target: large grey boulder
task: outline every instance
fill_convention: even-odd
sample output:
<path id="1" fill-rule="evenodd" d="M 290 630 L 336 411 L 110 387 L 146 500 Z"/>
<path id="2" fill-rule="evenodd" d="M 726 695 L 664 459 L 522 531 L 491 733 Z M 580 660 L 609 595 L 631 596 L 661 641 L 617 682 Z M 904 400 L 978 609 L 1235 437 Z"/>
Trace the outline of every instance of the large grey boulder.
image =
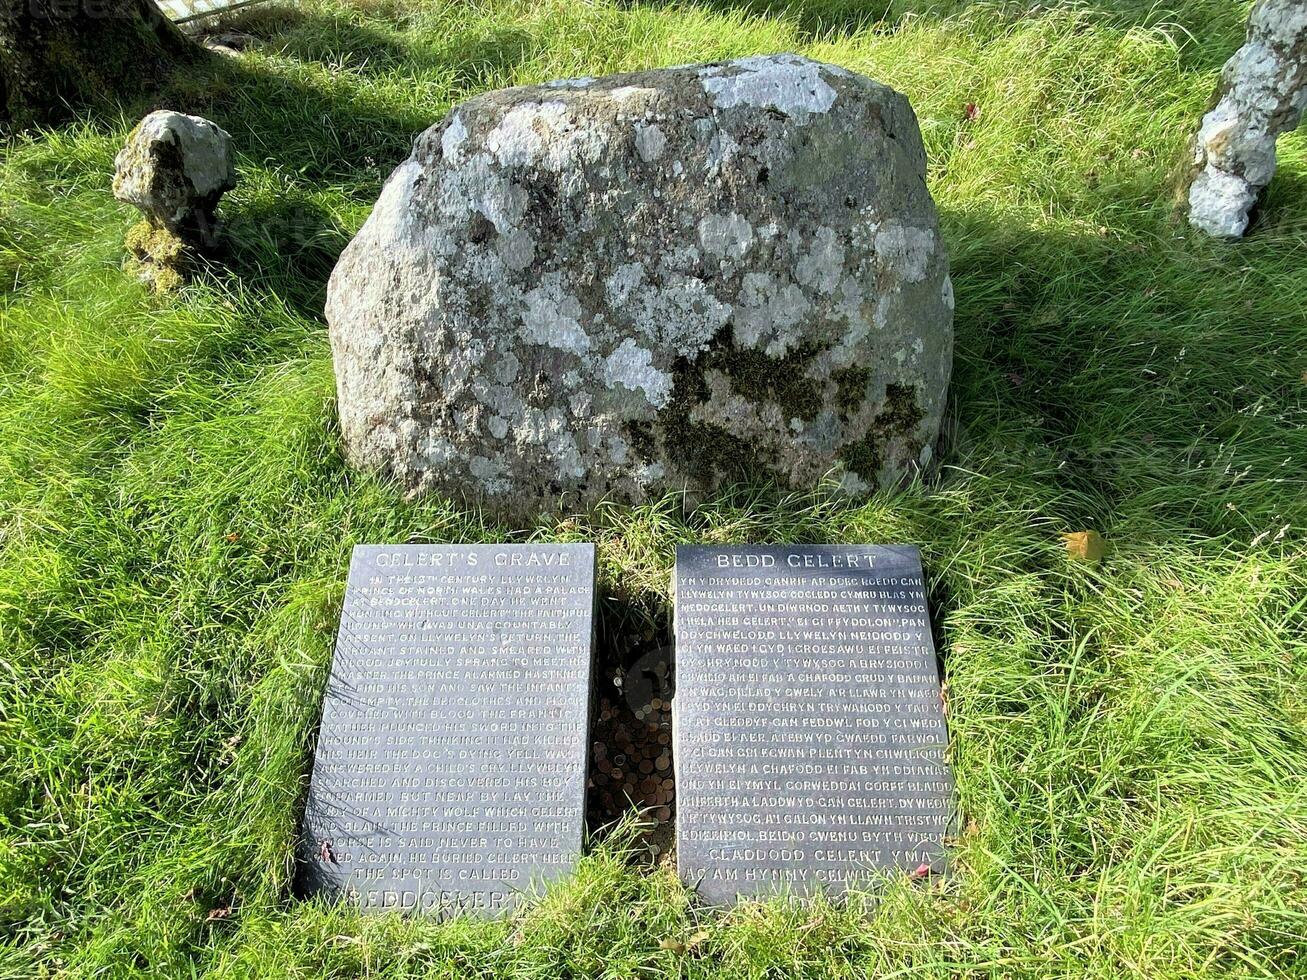
<path id="1" fill-rule="evenodd" d="M 791 54 L 494 91 L 462 104 L 418 139 L 411 157 L 392 174 L 365 225 L 343 253 L 330 281 L 327 304 L 345 448 L 353 464 L 386 471 L 412 492 L 432 490 L 485 504 L 497 515 L 521 520 L 557 506 L 586 507 L 606 497 L 635 503 L 670 488 L 702 492 L 741 477 L 767 477 L 786 487 L 809 488 L 828 476 L 851 495 L 898 481 L 928 461 L 939 428 L 951 366 L 953 298 L 917 124 L 906 97 L 865 77 Z"/>

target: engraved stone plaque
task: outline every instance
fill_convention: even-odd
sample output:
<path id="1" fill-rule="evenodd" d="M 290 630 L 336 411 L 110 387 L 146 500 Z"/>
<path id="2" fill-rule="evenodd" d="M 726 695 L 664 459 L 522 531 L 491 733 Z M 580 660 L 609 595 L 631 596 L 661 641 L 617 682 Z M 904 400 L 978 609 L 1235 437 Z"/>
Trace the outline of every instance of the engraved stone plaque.
<path id="1" fill-rule="evenodd" d="M 892 869 L 916 870 L 924 864 L 942 871 L 943 840 L 952 813 L 952 783 L 945 757 L 947 737 L 919 552 L 912 546 L 787 546 L 783 547 L 678 547 L 675 575 L 677 689 L 673 704 L 679 872 L 709 902 L 728 903 L 739 897 L 825 892 L 834 896 Z"/>
<path id="2" fill-rule="evenodd" d="M 305 890 L 341 892 L 365 908 L 411 910 L 437 915 L 464 912 L 492 914 L 508 908 L 528 886 L 570 871 L 581 850 L 586 785 L 595 570 L 594 545 L 365 545 L 355 547 L 323 712 L 302 836 L 302 884 Z"/>

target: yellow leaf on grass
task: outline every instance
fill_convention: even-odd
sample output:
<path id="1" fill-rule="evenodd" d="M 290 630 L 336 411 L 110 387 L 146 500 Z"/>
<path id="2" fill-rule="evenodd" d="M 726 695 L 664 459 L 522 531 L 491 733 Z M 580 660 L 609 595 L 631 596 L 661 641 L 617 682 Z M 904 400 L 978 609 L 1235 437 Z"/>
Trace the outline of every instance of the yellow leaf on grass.
<path id="1" fill-rule="evenodd" d="M 1104 557 L 1106 550 L 1105 541 L 1099 532 L 1091 530 L 1066 533 L 1062 535 L 1068 555 L 1074 559 L 1097 562 Z"/>
<path id="2" fill-rule="evenodd" d="M 660 943 L 660 948 L 679 953 L 684 953 L 708 939 L 711 934 L 709 930 L 699 930 L 683 941 L 670 937 L 663 939 Z"/>

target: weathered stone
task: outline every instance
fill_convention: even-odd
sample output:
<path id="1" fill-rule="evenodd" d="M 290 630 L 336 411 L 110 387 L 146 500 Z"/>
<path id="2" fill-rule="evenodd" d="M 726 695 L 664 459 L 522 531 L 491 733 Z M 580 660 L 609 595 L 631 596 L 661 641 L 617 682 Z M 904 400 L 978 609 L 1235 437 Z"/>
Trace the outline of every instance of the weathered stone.
<path id="1" fill-rule="evenodd" d="M 259 46 L 259 40 L 253 36 L 242 32 L 234 31 L 221 31 L 221 32 L 203 37 L 201 41 L 202 46 L 208 50 L 226 57 L 238 58 L 248 50 L 254 49 Z"/>
<path id="2" fill-rule="evenodd" d="M 1213 236 L 1233 238 L 1243 236 L 1260 193 L 1268 186 L 1276 166 L 1276 140 L 1280 134 L 1296 128 L 1307 105 L 1307 5 L 1300 0 L 1260 0 L 1250 15 L 1246 42 L 1224 66 L 1214 108 L 1205 115 L 1194 143 L 1194 177 L 1188 194 L 1190 224 Z"/>
<path id="3" fill-rule="evenodd" d="M 905 97 L 863 76 L 789 54 L 593 79 L 576 79 L 488 93 L 462 104 L 418 139 L 412 156 L 391 175 L 373 212 L 332 273 L 327 303 L 345 446 L 352 463 L 389 472 L 412 492 L 431 490 L 479 500 L 501 516 L 526 518 L 557 504 L 585 507 L 605 497 L 635 502 L 668 488 L 704 491 L 739 477 L 766 477 L 788 487 L 809 487 L 828 474 L 852 495 L 898 480 L 929 460 L 943 409 L 952 353 L 952 293 L 916 119 Z"/>
<path id="4" fill-rule="evenodd" d="M 152 227 L 163 229 L 189 243 L 210 247 L 217 233 L 216 210 L 222 194 L 236 186 L 237 178 L 231 136 L 207 119 L 161 109 L 145 116 L 116 157 L 113 190 L 115 197 L 140 209 Z"/>

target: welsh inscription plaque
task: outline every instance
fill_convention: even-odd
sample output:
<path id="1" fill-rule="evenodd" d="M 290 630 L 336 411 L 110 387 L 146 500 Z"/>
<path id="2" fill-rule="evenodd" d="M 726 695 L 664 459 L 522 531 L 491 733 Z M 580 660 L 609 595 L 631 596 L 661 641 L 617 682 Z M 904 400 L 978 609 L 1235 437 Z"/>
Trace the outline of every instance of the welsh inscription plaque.
<path id="1" fill-rule="evenodd" d="M 593 545 L 357 546 L 353 553 L 341 622 L 325 700 L 304 825 L 302 869 L 304 889 L 342 892 L 365 908 L 412 910 L 441 915 L 458 911 L 491 914 L 506 909 L 529 884 L 568 872 L 581 851 L 586 779 L 593 616 L 594 550 Z"/>
<path id="2" fill-rule="evenodd" d="M 856 546 L 794 546 L 786 547 L 678 547 L 675 576 L 677 690 L 673 703 L 679 872 L 711 902 L 782 892 L 839 894 L 885 870 L 938 866 L 952 809 L 952 783 L 945 757 L 947 737 L 919 553 L 914 547 Z"/>

